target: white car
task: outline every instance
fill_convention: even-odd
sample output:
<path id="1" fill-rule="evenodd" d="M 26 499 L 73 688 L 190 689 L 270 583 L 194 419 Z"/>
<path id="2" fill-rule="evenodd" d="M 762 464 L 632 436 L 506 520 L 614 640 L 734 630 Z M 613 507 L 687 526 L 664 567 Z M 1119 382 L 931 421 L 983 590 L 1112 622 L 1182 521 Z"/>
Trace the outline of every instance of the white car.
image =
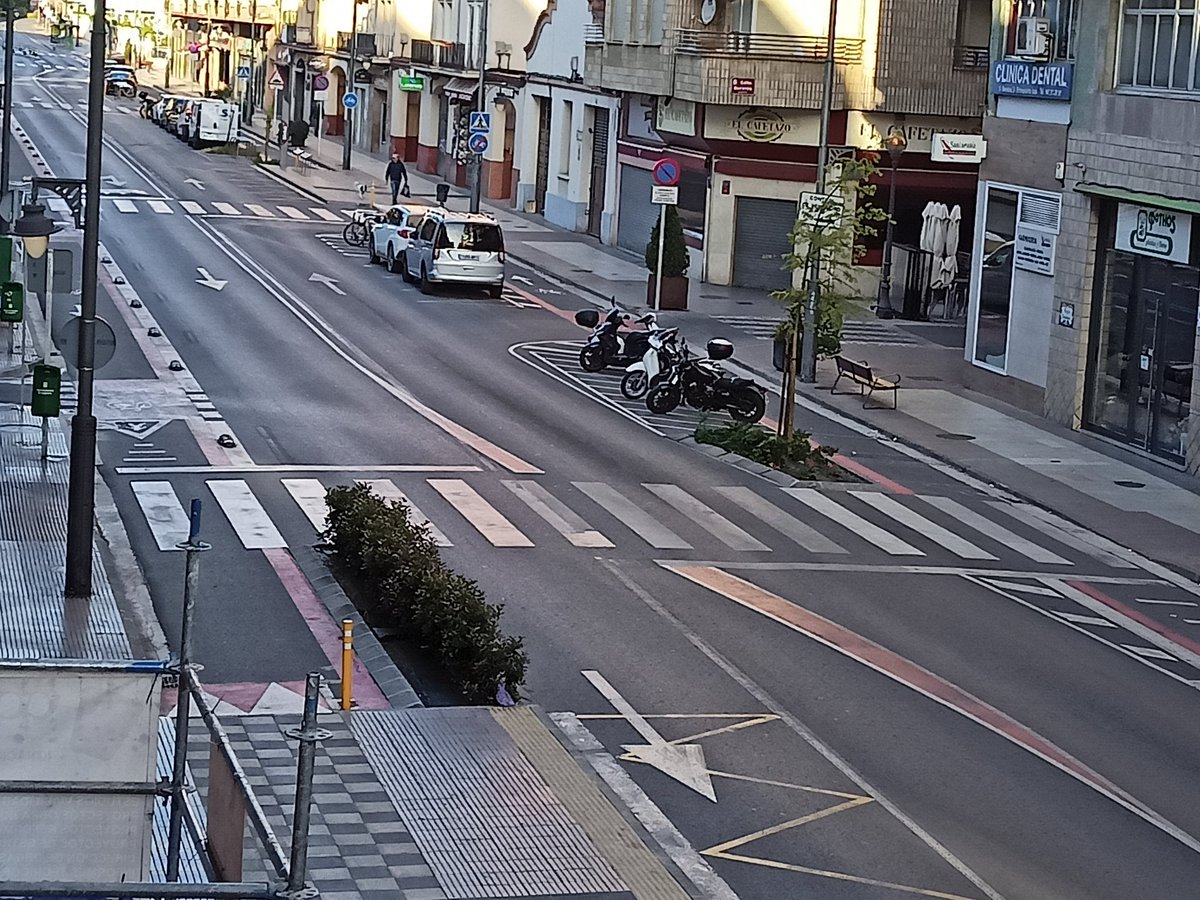
<path id="1" fill-rule="evenodd" d="M 411 238 L 427 211 L 427 207 L 415 204 L 408 203 L 391 206 L 384 215 L 384 221 L 373 227 L 370 242 L 370 258 L 372 263 L 384 263 L 390 272 L 399 273 L 408 281 L 405 255 Z"/>

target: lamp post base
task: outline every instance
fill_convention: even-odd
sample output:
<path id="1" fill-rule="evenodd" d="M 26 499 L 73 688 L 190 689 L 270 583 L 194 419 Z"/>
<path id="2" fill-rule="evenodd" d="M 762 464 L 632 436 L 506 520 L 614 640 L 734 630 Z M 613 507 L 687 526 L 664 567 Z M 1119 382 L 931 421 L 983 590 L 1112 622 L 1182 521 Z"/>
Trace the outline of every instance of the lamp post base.
<path id="1" fill-rule="evenodd" d="M 72 419 L 69 473 L 65 595 L 71 598 L 90 598 L 92 594 L 92 567 L 95 491 L 95 462 L 97 421 L 95 417 L 76 414 Z"/>

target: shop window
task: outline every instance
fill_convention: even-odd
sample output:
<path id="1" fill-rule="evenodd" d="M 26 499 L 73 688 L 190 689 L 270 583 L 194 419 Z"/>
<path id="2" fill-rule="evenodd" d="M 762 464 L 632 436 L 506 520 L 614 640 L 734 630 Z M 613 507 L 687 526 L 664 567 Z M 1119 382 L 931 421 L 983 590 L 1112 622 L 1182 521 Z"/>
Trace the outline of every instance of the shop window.
<path id="1" fill-rule="evenodd" d="M 1018 194 L 1014 191 L 989 187 L 985 217 L 974 357 L 976 362 L 1003 372 L 1007 365 L 1007 349 L 1012 293 L 1014 246 L 1016 227 Z"/>
<path id="2" fill-rule="evenodd" d="M 1197 55 L 1198 42 L 1196 0 L 1123 0 L 1117 83 L 1122 86 L 1170 91 L 1193 92 L 1200 89 L 1200 60 Z"/>

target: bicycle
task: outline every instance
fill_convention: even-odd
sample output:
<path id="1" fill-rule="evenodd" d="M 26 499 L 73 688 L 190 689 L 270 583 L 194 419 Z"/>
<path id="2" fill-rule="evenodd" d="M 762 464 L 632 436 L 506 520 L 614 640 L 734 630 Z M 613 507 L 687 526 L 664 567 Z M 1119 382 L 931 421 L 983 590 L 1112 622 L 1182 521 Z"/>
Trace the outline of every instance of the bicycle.
<path id="1" fill-rule="evenodd" d="M 355 210 L 352 214 L 352 220 L 344 227 L 342 235 L 344 241 L 351 246 L 359 247 L 366 246 L 370 240 L 372 227 L 383 221 L 383 216 L 374 210 Z"/>

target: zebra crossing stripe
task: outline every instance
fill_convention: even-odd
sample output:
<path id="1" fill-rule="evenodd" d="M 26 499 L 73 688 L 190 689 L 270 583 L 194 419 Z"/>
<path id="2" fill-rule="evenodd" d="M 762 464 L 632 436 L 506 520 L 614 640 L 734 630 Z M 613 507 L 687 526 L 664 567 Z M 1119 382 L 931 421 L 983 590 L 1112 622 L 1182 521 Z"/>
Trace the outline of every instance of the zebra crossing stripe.
<path id="1" fill-rule="evenodd" d="M 428 479 L 428 483 L 495 547 L 533 547 L 534 543 L 462 479 Z"/>
<path id="2" fill-rule="evenodd" d="M 170 481 L 132 481 L 131 489 L 160 551 L 177 550 L 177 545 L 186 540 L 190 529 L 188 519 Z"/>
<path id="3" fill-rule="evenodd" d="M 149 206 L 155 213 L 162 214 L 172 214 L 175 212 L 167 202 L 160 200 L 149 200 L 147 202 Z"/>
<path id="4" fill-rule="evenodd" d="M 326 489 L 319 479 L 284 479 L 280 481 L 313 526 L 316 531 L 323 532 L 328 525 L 327 518 L 328 508 L 326 502 Z"/>
<path id="5" fill-rule="evenodd" d="M 240 216 L 241 212 L 232 204 L 225 202 L 214 202 L 213 204 L 216 209 L 223 214 L 234 216 Z"/>
<path id="6" fill-rule="evenodd" d="M 137 206 L 132 200 L 124 199 L 114 199 L 113 202 L 114 207 L 121 213 L 137 213 Z"/>
<path id="7" fill-rule="evenodd" d="M 853 496 L 897 522 L 913 530 L 963 559 L 996 561 L 997 557 L 898 502 L 889 495 L 875 492 L 849 491 Z"/>
<path id="8" fill-rule="evenodd" d="M 188 200 L 184 200 L 179 202 L 186 213 L 194 215 L 200 215 L 206 213 L 204 208 L 199 202 Z"/>
<path id="9" fill-rule="evenodd" d="M 390 501 L 398 501 L 408 508 L 410 521 L 419 526 L 424 526 L 438 547 L 453 547 L 452 543 L 442 531 L 424 515 L 424 514 L 391 480 L 383 479 L 374 480 L 363 480 L 358 483 L 366 485 L 375 493 L 385 500 Z"/>
<path id="10" fill-rule="evenodd" d="M 608 484 L 593 482 L 573 482 L 574 486 L 580 490 L 648 544 L 657 549 L 667 549 L 690 550 L 692 545 L 651 516 Z"/>
<path id="11" fill-rule="evenodd" d="M 268 209 L 262 205 L 248 203 L 244 205 L 255 215 L 261 217 L 274 217 L 274 214 Z"/>
<path id="12" fill-rule="evenodd" d="M 339 222 L 341 221 L 340 217 L 328 210 L 321 208 L 311 208 L 308 210 L 318 217 L 326 221 Z"/>
<path id="13" fill-rule="evenodd" d="M 279 206 L 278 209 L 288 218 L 308 221 L 308 216 L 295 207 L 289 206 Z"/>
<path id="14" fill-rule="evenodd" d="M 812 553 L 843 554 L 848 553 L 845 549 L 806 524 L 802 522 L 748 488 L 739 486 L 716 487 L 715 490 L 791 540 Z"/>
<path id="15" fill-rule="evenodd" d="M 261 549 L 286 548 L 287 544 L 245 481 L 240 479 L 208 480 L 206 484 L 225 514 L 231 525 L 246 549 Z"/>
<path id="16" fill-rule="evenodd" d="M 671 484 L 647 484 L 642 485 L 648 490 L 715 537 L 731 549 L 738 551 L 770 551 L 770 549 L 738 526 L 678 486 Z"/>
<path id="17" fill-rule="evenodd" d="M 978 513 L 947 497 L 921 495 L 920 499 L 978 532 L 1006 546 L 1017 553 L 1038 563 L 1060 565 L 1073 565 L 1070 561 L 1047 549 L 1012 532 Z"/>
<path id="18" fill-rule="evenodd" d="M 988 501 L 988 505 L 1042 532 L 1056 541 L 1085 554 L 1110 567 L 1133 569 L 1137 566 L 1117 553 L 1117 545 L 1106 541 L 1104 547 L 1097 542 L 1105 539 L 1096 536 L 1087 536 L 1083 530 L 1069 523 L 1054 521 L 1046 512 L 1031 504 L 1014 505 L 1003 501 Z"/>
<path id="19" fill-rule="evenodd" d="M 586 548 L 613 548 L 614 544 L 598 531 L 592 528 L 578 515 L 555 497 L 541 485 L 532 481 L 504 480 L 503 485 L 569 541 L 574 546 Z"/>
<path id="20" fill-rule="evenodd" d="M 837 503 L 824 494 L 812 488 L 783 488 L 787 493 L 810 508 L 848 529 L 890 555 L 899 556 L 925 556 L 923 552 Z"/>

